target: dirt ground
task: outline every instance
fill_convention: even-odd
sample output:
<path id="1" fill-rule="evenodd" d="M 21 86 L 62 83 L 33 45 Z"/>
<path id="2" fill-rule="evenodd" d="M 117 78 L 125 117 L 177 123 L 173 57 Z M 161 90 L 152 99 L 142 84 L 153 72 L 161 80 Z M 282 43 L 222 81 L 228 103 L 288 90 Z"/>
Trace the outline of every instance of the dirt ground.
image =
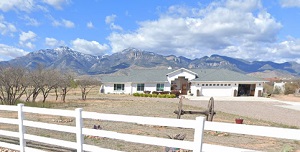
<path id="1" fill-rule="evenodd" d="M 153 117 L 176 118 L 176 115 L 172 112 L 177 109 L 177 103 L 180 99 L 147 98 L 143 97 L 135 97 L 127 95 L 98 95 L 96 90 L 88 96 L 88 100 L 84 101 L 80 100 L 80 92 L 77 90 L 69 93 L 66 103 L 59 102 L 51 108 L 73 110 L 79 107 L 83 108 L 84 111 L 91 111 L 101 113 L 132 115 Z M 300 141 L 288 140 L 251 136 L 233 134 L 229 133 L 206 131 L 204 137 L 204 143 L 228 146 L 263 151 L 277 152 L 280 151 L 290 152 L 300 150 Z M 85 128 L 93 128 L 94 125 L 100 125 L 102 129 L 106 130 L 132 134 L 167 138 L 168 135 L 171 136 L 178 134 L 186 134 L 185 140 L 193 141 L 193 129 L 187 129 L 167 127 L 142 125 L 127 123 L 103 121 L 101 120 L 88 120 L 90 119 L 84 121 Z M 87 136 L 85 138 L 85 143 L 111 149 L 132 152 L 164 152 L 164 147 L 146 145 L 131 143 L 123 141 L 104 138 L 98 138 Z M 40 115 L 26 114 L 25 117 L 28 120 L 65 125 L 75 126 L 75 121 L 73 118 L 63 117 L 59 117 L 44 115 Z M 27 127 L 26 129 L 27 133 L 47 137 L 55 138 L 64 140 L 75 141 L 75 135 L 73 134 L 52 131 Z M 234 119 L 240 116 L 237 115 L 217 111 L 213 121 L 234 123 Z M 256 119 L 249 118 L 243 123 L 247 124 L 268 126 L 287 127 L 283 125 Z M 48 151 L 73 151 L 69 149 L 63 149 L 59 147 L 53 147 L 41 144 L 39 147 Z M 0 117 L 11 118 L 17 118 L 17 114 L 12 112 L 6 112 L 0 111 Z M 17 131 L 17 126 L 0 124 L 0 129 L 3 130 Z M 207 107 L 196 107 L 184 104 L 183 109 L 198 110 L 203 110 Z M 195 119 L 197 115 L 183 115 L 181 119 Z M 286 101 L 296 101 L 297 98 L 289 97 L 285 97 Z M 49 99 L 55 101 L 54 95 L 51 95 Z M 0 137 L 0 141 L 10 140 L 5 138 Z M 276 95 L 274 98 L 280 99 Z"/>
<path id="2" fill-rule="evenodd" d="M 296 96 L 292 94 L 288 95 L 272 95 L 271 98 L 283 101 L 289 101 L 296 102 L 300 102 L 300 96 Z"/>

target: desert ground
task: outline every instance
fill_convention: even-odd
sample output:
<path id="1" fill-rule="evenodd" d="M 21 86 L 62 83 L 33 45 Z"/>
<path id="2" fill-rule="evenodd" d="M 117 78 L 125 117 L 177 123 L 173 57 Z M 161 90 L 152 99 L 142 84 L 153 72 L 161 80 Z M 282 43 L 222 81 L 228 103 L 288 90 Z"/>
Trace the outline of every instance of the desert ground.
<path id="1" fill-rule="evenodd" d="M 80 107 L 85 111 L 91 111 L 101 113 L 132 115 L 143 116 L 171 118 L 177 118 L 173 111 L 177 109 L 179 99 L 139 97 L 135 97 L 128 95 L 117 95 L 111 94 L 107 95 L 99 94 L 97 90 L 91 92 L 86 101 L 80 100 L 80 90 L 73 90 L 67 94 L 67 100 L 64 104 L 60 101 L 55 101 L 54 95 L 51 95 L 47 102 L 46 107 L 58 109 L 64 109 L 73 110 Z M 287 110 L 292 118 L 299 118 L 300 111 L 285 109 L 285 108 L 273 106 L 274 103 L 256 101 L 254 102 L 240 102 L 240 104 L 236 101 L 215 101 L 216 114 L 213 121 L 222 122 L 234 123 L 235 118 L 244 118 L 244 124 L 280 127 L 299 129 L 300 126 L 282 123 L 272 119 L 265 119 L 264 114 L 271 118 L 270 113 L 274 113 L 278 110 L 280 112 Z M 280 151 L 291 152 L 300 150 L 300 141 L 288 140 L 235 134 L 219 132 L 206 131 L 204 137 L 204 143 L 228 146 L 255 150 L 276 152 Z M 100 120 L 85 120 L 83 125 L 87 128 L 91 128 L 95 125 L 100 125 L 103 130 L 107 130 L 126 133 L 167 138 L 168 135 L 171 136 L 178 134 L 186 134 L 185 140 L 193 140 L 193 130 L 189 129 L 142 125 L 126 123 L 104 121 Z M 85 143 L 111 149 L 130 152 L 151 151 L 164 152 L 164 147 L 145 145 L 132 143 L 111 139 L 86 136 Z M 51 123 L 74 126 L 75 122 L 72 118 L 43 115 L 26 114 L 25 119 L 30 120 Z M 27 127 L 26 131 L 31 134 L 72 141 L 75 141 L 75 134 L 64 133 L 46 130 Z M 208 101 L 191 101 L 185 98 L 183 109 L 194 110 L 204 110 L 207 106 Z M 27 145 L 40 148 L 47 151 L 73 151 L 75 150 L 57 147 L 39 143 L 35 143 L 28 141 Z M 299 102 L 300 97 L 288 96 L 273 96 L 272 99 L 288 101 Z M 252 112 L 251 109 L 244 113 L 242 109 L 234 111 L 244 104 L 256 105 Z M 0 117 L 11 118 L 17 118 L 17 114 L 12 112 L 6 112 L 0 111 Z M 1 124 L 0 129 L 4 130 L 17 131 L 17 126 Z M 272 110 L 268 113 L 261 112 L 261 114 L 254 110 L 260 107 L 264 108 L 268 107 L 266 111 Z M 195 119 L 198 115 L 183 115 L 180 119 Z M 0 141 L 4 141 L 18 143 L 15 139 L 0 137 Z M 252 116 L 251 113 L 256 113 Z"/>

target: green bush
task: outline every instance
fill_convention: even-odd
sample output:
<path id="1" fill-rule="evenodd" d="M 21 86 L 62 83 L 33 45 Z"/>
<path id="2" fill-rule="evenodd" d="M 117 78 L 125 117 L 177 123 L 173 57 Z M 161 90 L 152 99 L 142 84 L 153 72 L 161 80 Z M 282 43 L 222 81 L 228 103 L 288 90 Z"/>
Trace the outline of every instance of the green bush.
<path id="1" fill-rule="evenodd" d="M 137 97 L 141 95 L 138 93 L 133 93 L 133 96 L 137 96 Z"/>
<path id="2" fill-rule="evenodd" d="M 155 98 L 159 95 L 156 94 L 152 94 L 150 95 Z"/>
<path id="3" fill-rule="evenodd" d="M 166 98 L 166 94 L 159 94 L 158 97 L 161 98 Z"/>

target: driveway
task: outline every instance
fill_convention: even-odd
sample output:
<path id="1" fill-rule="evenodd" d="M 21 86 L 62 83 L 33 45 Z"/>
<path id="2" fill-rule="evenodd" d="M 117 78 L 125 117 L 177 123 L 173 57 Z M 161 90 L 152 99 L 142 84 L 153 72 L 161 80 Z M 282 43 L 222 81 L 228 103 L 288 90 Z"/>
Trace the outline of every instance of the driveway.
<path id="1" fill-rule="evenodd" d="M 273 122 L 280 123 L 287 125 L 300 127 L 300 102 L 293 102 L 281 101 L 268 98 L 258 97 L 214 97 L 215 104 L 214 106 L 216 111 L 220 111 L 237 115 L 259 119 Z M 189 100 L 184 100 L 184 104 L 190 105 L 194 106 L 207 107 L 208 101 L 210 97 L 193 97 L 185 96 Z"/>

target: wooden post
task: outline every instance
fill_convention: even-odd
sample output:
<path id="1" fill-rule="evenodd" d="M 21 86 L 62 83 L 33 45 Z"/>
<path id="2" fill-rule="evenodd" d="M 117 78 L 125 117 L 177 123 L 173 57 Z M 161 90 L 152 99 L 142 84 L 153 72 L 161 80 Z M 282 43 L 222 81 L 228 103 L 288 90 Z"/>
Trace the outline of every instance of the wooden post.
<path id="1" fill-rule="evenodd" d="M 193 152 L 201 152 L 202 150 L 203 137 L 204 131 L 205 117 L 196 117 L 196 123 L 194 137 L 194 147 Z"/>
<path id="2" fill-rule="evenodd" d="M 77 108 L 75 109 L 76 113 L 76 130 L 77 128 L 76 134 L 77 148 L 77 152 L 83 152 L 83 145 L 84 139 L 82 133 L 83 124 L 82 119 L 82 108 Z"/>
<path id="3" fill-rule="evenodd" d="M 24 114 L 23 113 L 23 108 L 24 104 L 18 104 L 18 112 L 19 128 L 19 138 L 20 148 L 20 152 L 25 152 L 26 142 L 24 138 L 25 130 L 24 126 L 23 125 Z"/>

